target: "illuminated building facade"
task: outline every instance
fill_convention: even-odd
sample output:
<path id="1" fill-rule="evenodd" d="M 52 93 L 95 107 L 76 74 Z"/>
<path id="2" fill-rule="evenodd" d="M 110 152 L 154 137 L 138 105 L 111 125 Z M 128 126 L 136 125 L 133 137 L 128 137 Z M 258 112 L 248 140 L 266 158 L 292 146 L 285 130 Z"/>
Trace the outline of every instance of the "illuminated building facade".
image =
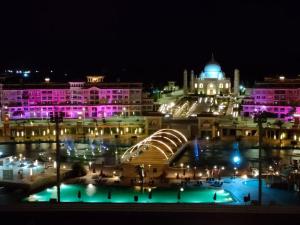
<path id="1" fill-rule="evenodd" d="M 199 75 L 200 76 L 195 76 L 193 71 L 191 71 L 190 76 L 190 86 L 189 90 L 187 90 L 188 86 L 187 83 L 187 79 L 188 75 L 186 69 L 184 72 L 184 93 L 188 93 L 189 92 L 195 94 L 199 94 L 212 96 L 217 95 L 229 95 L 231 92 L 231 82 L 229 78 L 226 78 L 224 73 L 222 70 L 220 65 L 215 61 L 213 55 L 211 61 L 207 64 L 206 65 L 203 70 Z"/>
<path id="2" fill-rule="evenodd" d="M 265 78 L 263 82 L 257 82 L 251 92 L 251 97 L 243 99 L 243 115 L 246 117 L 252 116 L 258 112 L 265 111 L 271 113 L 276 117 L 283 120 L 291 120 L 295 114 L 300 114 L 300 78 L 292 79 L 288 79 L 283 76 L 279 76 L 278 78 Z"/>
<path id="3" fill-rule="evenodd" d="M 63 112 L 65 119 L 90 118 L 103 118 L 118 115 L 130 116 L 135 115 L 141 115 L 143 110 L 152 111 L 153 102 L 148 99 L 143 102 L 142 83 L 107 83 L 103 82 L 105 76 L 87 76 L 87 82 L 76 82 L 60 83 L 50 82 L 50 78 L 46 78 L 44 83 L 28 84 L 24 83 L 20 84 L 7 84 L 5 81 L 0 87 L 0 92 L 2 111 L 2 115 L 8 115 L 10 119 L 48 119 L 50 112 L 54 112 L 58 111 Z"/>

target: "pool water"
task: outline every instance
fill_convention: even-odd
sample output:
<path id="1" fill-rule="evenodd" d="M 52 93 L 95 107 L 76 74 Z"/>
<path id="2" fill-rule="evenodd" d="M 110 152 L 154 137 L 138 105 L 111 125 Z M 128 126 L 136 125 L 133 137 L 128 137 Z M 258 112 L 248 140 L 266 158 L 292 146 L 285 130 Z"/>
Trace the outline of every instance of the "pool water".
<path id="1" fill-rule="evenodd" d="M 118 187 L 113 187 L 97 186 L 90 184 L 89 185 L 75 184 L 69 185 L 61 184 L 61 202 L 77 202 L 100 203 L 176 203 L 180 202 L 185 203 L 229 203 L 234 202 L 234 200 L 230 193 L 222 189 L 216 189 L 208 187 L 188 187 L 181 191 L 177 188 L 154 188 L 150 190 L 152 196 L 149 199 L 149 189 L 140 190 L 140 188 Z M 27 202 L 47 202 L 52 198 L 57 198 L 56 187 L 55 185 L 54 187 L 46 189 L 38 193 L 31 195 L 23 200 Z M 137 202 L 134 196 L 138 196 Z M 110 192 L 111 198 L 108 198 Z M 215 193 L 217 198 L 214 199 Z M 78 196 L 78 191 L 81 194 Z"/>

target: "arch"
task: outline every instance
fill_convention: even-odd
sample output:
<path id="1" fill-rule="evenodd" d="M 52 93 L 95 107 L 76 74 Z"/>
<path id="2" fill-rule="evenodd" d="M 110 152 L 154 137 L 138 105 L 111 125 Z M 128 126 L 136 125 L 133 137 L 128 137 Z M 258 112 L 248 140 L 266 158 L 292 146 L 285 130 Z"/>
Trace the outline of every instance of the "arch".
<path id="1" fill-rule="evenodd" d="M 177 145 L 174 141 L 167 137 L 163 136 L 154 136 L 157 137 L 163 138 L 167 140 L 175 146 L 173 147 L 177 147 Z"/>
<path id="2" fill-rule="evenodd" d="M 182 140 L 175 135 L 169 132 L 159 131 L 158 130 L 157 134 L 166 134 L 170 135 L 176 139 L 181 143 L 182 143 Z"/>
<path id="3" fill-rule="evenodd" d="M 162 129 L 158 131 L 166 131 L 164 130 L 168 131 L 172 131 L 178 134 L 187 142 L 188 141 L 186 137 L 184 136 L 186 135 L 184 135 L 180 132 L 174 129 Z"/>
<path id="4" fill-rule="evenodd" d="M 153 138 L 149 140 L 152 142 L 156 142 L 161 144 L 165 146 L 171 153 L 171 154 L 175 154 L 174 153 L 171 147 L 165 143 L 159 140 L 153 139 Z"/>
<path id="5" fill-rule="evenodd" d="M 152 146 L 153 147 L 160 151 L 165 157 L 167 160 L 169 159 L 165 152 L 159 147 L 153 144 L 148 143 L 145 143 L 141 144 L 141 146 L 146 145 Z"/>
<path id="6" fill-rule="evenodd" d="M 178 147 L 186 142 L 187 142 L 187 138 L 180 132 L 174 129 L 162 129 L 157 131 L 148 137 L 131 147 L 126 150 L 120 158 L 124 161 L 136 151 L 140 151 L 142 146 L 150 146 L 157 150 L 158 150 L 163 154 L 166 159 L 174 155 Z M 164 133 L 167 136 L 163 136 Z M 160 144 L 159 146 L 157 145 Z"/>

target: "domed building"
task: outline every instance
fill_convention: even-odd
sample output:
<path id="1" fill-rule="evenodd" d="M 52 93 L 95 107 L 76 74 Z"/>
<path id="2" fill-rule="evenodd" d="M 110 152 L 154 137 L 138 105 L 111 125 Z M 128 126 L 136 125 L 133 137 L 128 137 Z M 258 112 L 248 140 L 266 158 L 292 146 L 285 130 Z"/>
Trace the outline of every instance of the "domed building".
<path id="1" fill-rule="evenodd" d="M 195 76 L 193 71 L 191 71 L 190 86 L 189 90 L 191 93 L 207 95 L 227 95 L 231 93 L 231 83 L 229 78 L 226 78 L 224 73 L 222 70 L 220 65 L 215 61 L 213 56 L 212 55 L 212 59 L 208 62 L 199 76 Z M 186 94 L 188 92 L 187 83 L 187 72 L 185 69 L 184 76 L 184 88 Z"/>

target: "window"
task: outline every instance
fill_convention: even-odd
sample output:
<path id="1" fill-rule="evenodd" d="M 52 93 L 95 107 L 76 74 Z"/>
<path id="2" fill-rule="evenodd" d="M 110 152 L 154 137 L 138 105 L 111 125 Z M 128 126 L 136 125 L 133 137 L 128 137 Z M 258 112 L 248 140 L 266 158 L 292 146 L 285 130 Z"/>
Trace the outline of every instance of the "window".
<path id="1" fill-rule="evenodd" d="M 219 86 L 219 88 L 223 88 L 223 83 L 220 83 Z"/>
<path id="2" fill-rule="evenodd" d="M 225 83 L 225 88 L 229 88 L 229 83 Z"/>
<path id="3" fill-rule="evenodd" d="M 197 82 L 196 84 L 195 82 L 195 88 L 199 87 L 198 86 Z"/>
<path id="4" fill-rule="evenodd" d="M 201 88 L 203 88 L 203 83 L 200 83 L 199 86 Z"/>

